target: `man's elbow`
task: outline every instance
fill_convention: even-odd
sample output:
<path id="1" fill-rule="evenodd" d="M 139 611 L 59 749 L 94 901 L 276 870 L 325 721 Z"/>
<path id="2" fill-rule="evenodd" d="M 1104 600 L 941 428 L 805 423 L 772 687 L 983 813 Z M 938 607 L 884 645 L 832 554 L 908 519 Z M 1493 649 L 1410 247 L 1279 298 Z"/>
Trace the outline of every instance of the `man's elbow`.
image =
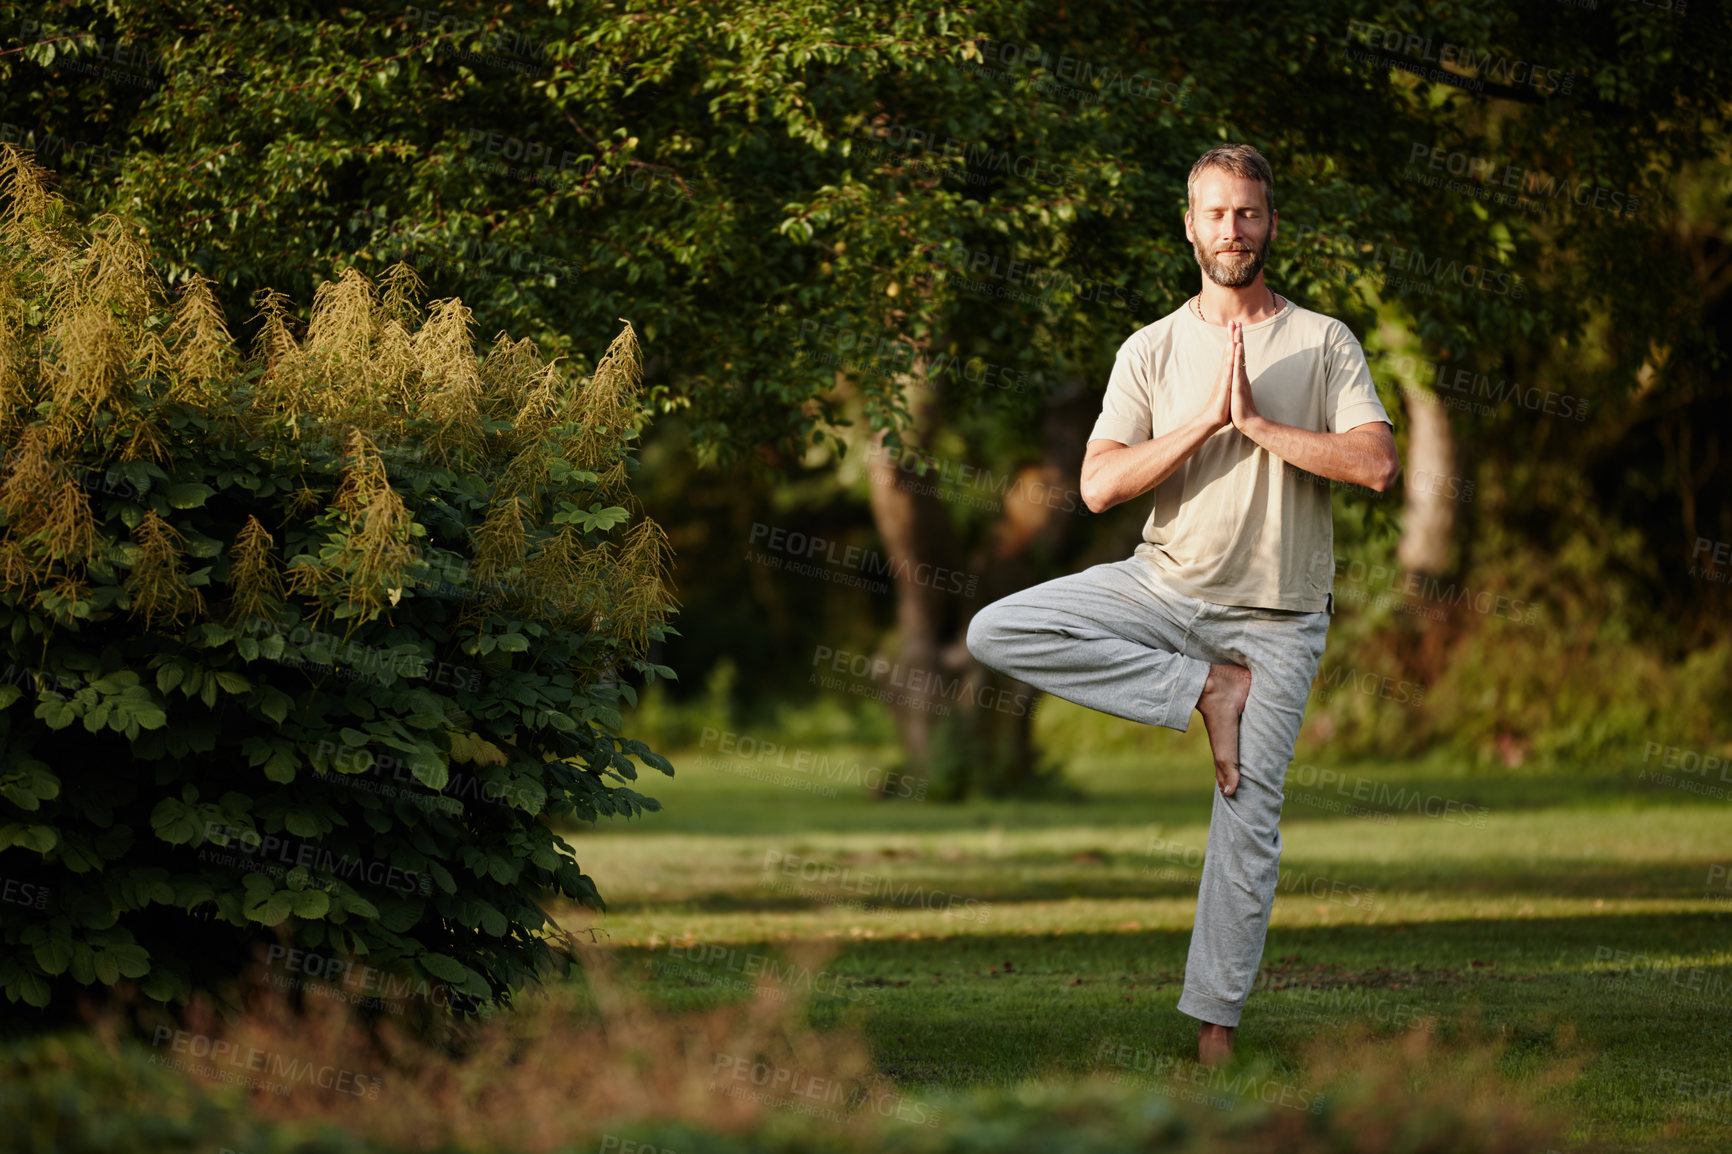
<path id="1" fill-rule="evenodd" d="M 1381 493 L 1388 491 L 1394 484 L 1400 473 L 1401 469 L 1399 457 L 1392 451 L 1380 464 L 1377 474 L 1370 480 L 1369 487 L 1376 492 Z"/>
<path id="2" fill-rule="evenodd" d="M 1091 513 L 1099 514 L 1111 508 L 1116 502 L 1112 499 L 1112 495 L 1102 487 L 1096 478 L 1085 475 L 1080 479 L 1079 492 L 1084 503 Z"/>

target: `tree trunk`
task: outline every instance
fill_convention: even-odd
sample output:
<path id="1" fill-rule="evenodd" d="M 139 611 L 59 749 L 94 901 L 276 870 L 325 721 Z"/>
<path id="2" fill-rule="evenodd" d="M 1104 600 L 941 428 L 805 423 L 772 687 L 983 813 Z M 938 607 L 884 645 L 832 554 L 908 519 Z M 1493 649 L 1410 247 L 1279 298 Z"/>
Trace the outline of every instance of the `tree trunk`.
<path id="1" fill-rule="evenodd" d="M 926 544 L 932 534 L 922 531 L 937 511 L 930 507 L 932 501 L 901 485 L 897 463 L 883 452 L 884 432 L 876 437 L 869 467 L 870 508 L 893 575 L 896 609 L 897 663 L 903 670 L 936 671 L 939 667 L 940 617 L 934 587 L 916 580 L 922 563 L 929 560 Z M 933 715 L 915 695 L 899 694 L 892 707 L 911 776 L 928 777 L 933 760 Z M 929 431 L 935 403 L 928 401 L 915 406 L 916 431 Z"/>
<path id="2" fill-rule="evenodd" d="M 1002 509 L 985 543 L 964 558 L 948 508 L 935 497 L 913 493 L 900 484 L 895 462 L 876 452 L 871 463 L 871 510 L 887 555 L 897 572 L 897 662 L 906 670 L 939 677 L 936 693 L 909 695 L 893 707 L 910 775 L 931 782 L 930 797 L 958 797 L 970 792 L 1009 793 L 1024 790 L 1037 778 L 1031 724 L 1036 692 L 979 664 L 965 648 L 967 625 L 978 608 L 1054 574 L 1046 571 L 1088 514 L 1078 492 L 1081 458 L 1098 406 L 1081 382 L 1071 382 L 1048 400 L 1044 425 L 1046 441 L 1041 462 L 1020 469 L 1005 489 Z M 975 584 L 972 598 L 936 589 L 913 578 L 922 563 L 962 569 Z M 937 399 L 927 390 L 914 410 L 916 437 L 930 445 L 937 420 Z"/>
<path id="3" fill-rule="evenodd" d="M 1405 571 L 1437 576 L 1449 571 L 1457 502 L 1456 453 L 1447 410 L 1435 396 L 1416 387 L 1404 387 L 1409 420 L 1404 529 L 1397 551 L 1397 560 Z"/>

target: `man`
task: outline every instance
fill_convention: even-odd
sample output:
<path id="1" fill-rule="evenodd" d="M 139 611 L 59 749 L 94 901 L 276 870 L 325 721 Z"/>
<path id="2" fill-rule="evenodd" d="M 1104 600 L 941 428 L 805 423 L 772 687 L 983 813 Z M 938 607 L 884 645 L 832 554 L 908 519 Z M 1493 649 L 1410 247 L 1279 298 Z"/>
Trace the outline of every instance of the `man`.
<path id="1" fill-rule="evenodd" d="M 1154 504 L 1134 556 L 1032 587 L 986 607 L 970 621 L 967 647 L 983 664 L 1058 696 L 1119 717 L 1185 731 L 1194 708 L 1207 727 L 1217 785 L 1180 1010 L 1199 1020 L 1199 1059 L 1212 1066 L 1231 1059 L 1233 1034 L 1258 969 L 1277 884 L 1284 780 L 1328 629 L 1334 576 L 1330 492 L 1317 476 L 1385 491 L 1400 471 L 1391 424 L 1377 396 L 1361 346 L 1344 324 L 1281 298 L 1265 285 L 1262 270 L 1277 229 L 1271 168 L 1254 147 L 1230 144 L 1204 153 L 1189 173 L 1186 233 L 1202 271 L 1201 292 L 1177 310 L 1134 333 L 1120 347 L 1082 467 L 1081 496 L 1094 513 L 1154 491 Z"/>

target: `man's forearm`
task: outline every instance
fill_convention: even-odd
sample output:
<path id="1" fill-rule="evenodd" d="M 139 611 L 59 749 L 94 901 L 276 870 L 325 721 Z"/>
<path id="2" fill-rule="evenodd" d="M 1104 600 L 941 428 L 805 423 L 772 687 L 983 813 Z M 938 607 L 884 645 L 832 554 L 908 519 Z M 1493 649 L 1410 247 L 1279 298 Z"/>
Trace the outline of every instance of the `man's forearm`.
<path id="1" fill-rule="evenodd" d="M 1080 489 L 1084 502 L 1092 512 L 1098 513 L 1148 492 L 1172 475 L 1220 426 L 1211 425 L 1206 418 L 1198 417 L 1177 428 L 1136 445 L 1105 451 L 1089 452 L 1084 461 Z"/>
<path id="2" fill-rule="evenodd" d="M 1293 466 L 1325 478 L 1364 486 L 1378 492 L 1386 491 L 1400 470 L 1388 425 L 1378 422 L 1341 433 L 1316 432 L 1282 424 L 1257 416 L 1244 421 L 1238 428 L 1252 441 Z"/>

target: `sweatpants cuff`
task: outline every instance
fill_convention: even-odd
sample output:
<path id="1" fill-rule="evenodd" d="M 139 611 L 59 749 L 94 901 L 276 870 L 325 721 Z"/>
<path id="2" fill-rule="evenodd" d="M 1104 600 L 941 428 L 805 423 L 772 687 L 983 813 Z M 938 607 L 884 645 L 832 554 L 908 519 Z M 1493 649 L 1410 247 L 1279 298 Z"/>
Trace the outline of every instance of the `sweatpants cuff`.
<path id="1" fill-rule="evenodd" d="M 1236 1028 L 1241 1017 L 1242 1006 L 1230 1004 L 1209 996 L 1194 992 L 1187 986 L 1183 991 L 1177 1005 L 1179 1011 L 1207 1023 Z"/>
<path id="2" fill-rule="evenodd" d="M 1164 726 L 1185 733 L 1211 668 L 1210 663 L 1178 654 L 1181 663 L 1164 695 L 1167 703 L 1166 717 L 1157 723 Z"/>

